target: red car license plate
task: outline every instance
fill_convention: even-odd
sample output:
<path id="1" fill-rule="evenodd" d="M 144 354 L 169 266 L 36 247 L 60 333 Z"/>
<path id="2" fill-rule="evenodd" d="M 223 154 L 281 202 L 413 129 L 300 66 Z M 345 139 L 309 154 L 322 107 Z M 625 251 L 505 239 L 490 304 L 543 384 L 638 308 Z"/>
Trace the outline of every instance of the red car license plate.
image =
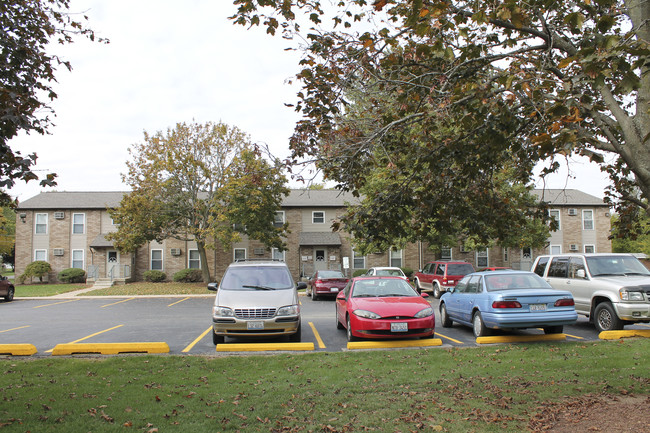
<path id="1" fill-rule="evenodd" d="M 407 332 L 408 330 L 408 324 L 405 322 L 392 322 L 391 325 L 391 332 Z"/>

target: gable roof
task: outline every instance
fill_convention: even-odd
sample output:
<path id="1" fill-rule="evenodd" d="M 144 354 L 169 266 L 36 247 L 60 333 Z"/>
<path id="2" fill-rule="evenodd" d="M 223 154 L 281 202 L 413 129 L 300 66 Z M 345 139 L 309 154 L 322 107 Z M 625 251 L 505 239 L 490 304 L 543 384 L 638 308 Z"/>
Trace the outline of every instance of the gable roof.
<path id="1" fill-rule="evenodd" d="M 68 209 L 99 209 L 114 208 L 119 206 L 122 198 L 129 191 L 99 192 L 56 192 L 41 193 L 20 203 L 18 208 L 25 210 L 49 209 L 53 210 Z M 288 196 L 284 197 L 282 207 L 343 207 L 349 204 L 358 204 L 362 198 L 354 197 L 351 193 L 333 189 L 312 190 L 292 189 Z M 551 204 L 563 206 L 609 206 L 599 198 L 574 189 L 536 189 L 531 192 L 540 199 Z"/>

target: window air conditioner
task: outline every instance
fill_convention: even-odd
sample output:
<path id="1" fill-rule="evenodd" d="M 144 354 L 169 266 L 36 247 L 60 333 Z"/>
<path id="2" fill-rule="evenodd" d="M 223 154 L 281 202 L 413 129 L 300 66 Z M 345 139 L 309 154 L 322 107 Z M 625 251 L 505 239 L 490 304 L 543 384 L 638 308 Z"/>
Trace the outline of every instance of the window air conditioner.
<path id="1" fill-rule="evenodd" d="M 255 248 L 254 250 L 254 254 L 257 255 L 264 255 L 264 248 Z"/>
<path id="2" fill-rule="evenodd" d="M 180 256 L 181 254 L 181 249 L 179 248 L 172 248 L 171 251 L 171 255 L 174 256 Z"/>
<path id="3" fill-rule="evenodd" d="M 570 248 L 569 246 L 570 251 L 578 251 L 578 245 L 576 244 L 570 244 Z"/>
<path id="4" fill-rule="evenodd" d="M 56 256 L 63 256 L 64 254 L 64 249 L 62 248 L 54 248 L 53 251 L 53 255 Z"/>
<path id="5" fill-rule="evenodd" d="M 572 216 L 576 216 L 577 214 L 577 209 L 575 208 L 569 208 L 568 211 L 568 215 Z"/>
<path id="6" fill-rule="evenodd" d="M 64 219 L 66 213 L 58 211 L 60 212 L 54 212 L 54 218 L 57 219 Z"/>

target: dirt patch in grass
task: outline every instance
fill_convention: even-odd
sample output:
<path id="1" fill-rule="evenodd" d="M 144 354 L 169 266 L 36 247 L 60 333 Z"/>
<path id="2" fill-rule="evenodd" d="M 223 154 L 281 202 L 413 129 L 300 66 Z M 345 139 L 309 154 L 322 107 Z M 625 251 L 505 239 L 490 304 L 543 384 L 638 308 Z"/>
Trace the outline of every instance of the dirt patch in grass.
<path id="1" fill-rule="evenodd" d="M 587 395 L 561 402 L 546 405 L 545 409 L 532 419 L 530 425 L 531 430 L 537 432 L 565 433 L 588 432 L 645 432 L 650 431 L 650 418 L 647 412 L 650 402 L 650 396 L 618 395 L 591 396 Z"/>

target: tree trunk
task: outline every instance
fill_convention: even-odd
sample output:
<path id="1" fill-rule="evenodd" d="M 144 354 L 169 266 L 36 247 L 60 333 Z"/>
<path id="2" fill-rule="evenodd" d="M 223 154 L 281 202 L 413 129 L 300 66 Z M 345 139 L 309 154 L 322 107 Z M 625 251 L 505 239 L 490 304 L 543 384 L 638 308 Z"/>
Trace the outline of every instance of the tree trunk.
<path id="1" fill-rule="evenodd" d="M 207 256 L 205 248 L 205 243 L 197 240 L 196 243 L 200 258 L 201 268 L 204 283 L 212 282 L 211 280 Z"/>

